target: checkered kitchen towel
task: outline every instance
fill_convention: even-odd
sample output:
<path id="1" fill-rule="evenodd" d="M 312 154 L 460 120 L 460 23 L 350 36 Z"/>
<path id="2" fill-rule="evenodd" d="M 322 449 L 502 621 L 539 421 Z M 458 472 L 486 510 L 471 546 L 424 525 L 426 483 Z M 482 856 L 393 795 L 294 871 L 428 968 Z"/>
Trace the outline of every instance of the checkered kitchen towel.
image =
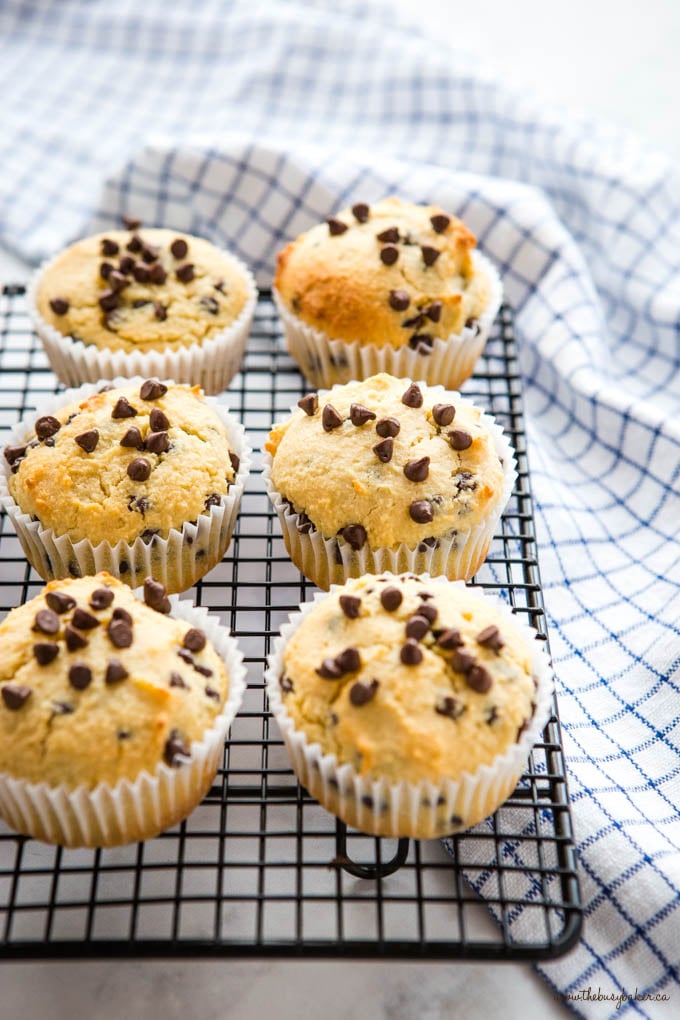
<path id="1" fill-rule="evenodd" d="M 540 554 L 555 655 L 587 914 L 584 938 L 573 954 L 540 970 L 564 994 L 589 987 L 672 995 L 680 1003 L 680 571 L 679 567 L 680 381 L 680 185 L 668 161 L 629 141 L 586 124 L 570 123 L 501 88 L 458 54 L 399 25 L 390 6 L 274 0 L 195 0 L 189 5 L 158 0 L 6 0 L 0 8 L 0 241 L 34 261 L 90 229 L 112 225 L 123 212 L 225 242 L 253 266 L 262 284 L 270 282 L 274 254 L 284 241 L 352 199 L 372 200 L 389 192 L 440 203 L 466 219 L 503 273 L 508 298 L 514 307 L 527 392 L 529 442 L 538 512 Z M 617 1014 L 656 1015 L 650 1002 L 623 1004 Z M 596 1006 L 572 1002 L 589 1017 L 614 1014 L 612 1002 Z"/>

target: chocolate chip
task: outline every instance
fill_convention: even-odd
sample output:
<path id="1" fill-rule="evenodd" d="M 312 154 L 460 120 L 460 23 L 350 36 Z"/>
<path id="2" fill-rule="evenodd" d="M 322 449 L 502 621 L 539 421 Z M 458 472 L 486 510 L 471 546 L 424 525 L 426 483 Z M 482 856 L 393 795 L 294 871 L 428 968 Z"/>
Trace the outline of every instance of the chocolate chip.
<path id="1" fill-rule="evenodd" d="M 144 458 L 135 458 L 128 466 L 127 473 L 131 480 L 141 482 L 145 481 L 149 478 L 151 471 L 151 466 L 148 460 Z"/>
<path id="2" fill-rule="evenodd" d="M 101 588 L 93 591 L 89 601 L 90 607 L 94 610 L 99 611 L 109 607 L 114 599 L 114 593 L 109 589 L 105 588 Z"/>
<path id="3" fill-rule="evenodd" d="M 118 620 L 118 619 L 122 620 L 128 624 L 128 625 L 132 626 L 133 622 L 132 616 L 127 610 L 122 607 L 116 607 L 113 611 L 112 618 Z"/>
<path id="4" fill-rule="evenodd" d="M 423 457 L 416 460 L 410 461 L 406 463 L 403 469 L 404 474 L 409 481 L 416 483 L 422 482 L 427 478 L 429 471 L 430 457 Z"/>
<path id="5" fill-rule="evenodd" d="M 498 653 L 505 643 L 500 634 L 498 627 L 494 625 L 489 625 L 480 632 L 476 638 L 477 643 Z"/>
<path id="6" fill-rule="evenodd" d="M 237 474 L 239 470 L 240 466 L 240 459 L 238 455 L 232 451 L 229 451 L 229 457 L 230 463 L 235 474 Z"/>
<path id="7" fill-rule="evenodd" d="M 329 229 L 330 236 L 338 236 L 347 231 L 348 227 L 345 223 L 334 217 L 330 217 L 326 219 Z"/>
<path id="8" fill-rule="evenodd" d="M 429 632 L 430 626 L 430 621 L 420 614 L 416 614 L 408 620 L 405 629 L 406 637 L 412 639 L 419 641 Z"/>
<path id="9" fill-rule="evenodd" d="M 380 258 L 383 263 L 388 266 L 395 264 L 399 256 L 399 250 L 395 245 L 389 244 L 380 250 Z"/>
<path id="10" fill-rule="evenodd" d="M 204 689 L 206 696 L 214 700 L 219 701 L 220 699 L 220 695 L 218 691 L 210 685 L 206 685 Z"/>
<path id="11" fill-rule="evenodd" d="M 70 667 L 68 675 L 69 682 L 71 686 L 78 690 L 83 690 L 87 688 L 92 681 L 92 672 L 88 665 L 75 663 Z"/>
<path id="12" fill-rule="evenodd" d="M 464 450 L 470 447 L 472 443 L 472 437 L 467 431 L 461 428 L 456 428 L 449 431 L 448 434 L 449 442 L 453 450 L 458 451 Z"/>
<path id="13" fill-rule="evenodd" d="M 350 420 L 355 427 L 360 427 L 368 422 L 376 419 L 376 414 L 365 406 L 359 403 L 352 403 L 350 406 Z"/>
<path id="14" fill-rule="evenodd" d="M 492 687 L 492 678 L 490 674 L 483 665 L 477 663 L 470 668 L 465 674 L 466 681 L 472 689 L 480 693 L 486 693 Z"/>
<path id="15" fill-rule="evenodd" d="M 92 453 L 98 445 L 99 439 L 99 433 L 97 429 L 91 429 L 75 437 L 75 442 L 87 453 Z"/>
<path id="16" fill-rule="evenodd" d="M 149 275 L 150 282 L 156 285 L 162 285 L 167 280 L 167 273 L 160 261 L 156 261 L 150 266 Z"/>
<path id="17" fill-rule="evenodd" d="M 341 670 L 343 674 L 357 671 L 361 666 L 361 658 L 357 647 L 349 646 L 336 656 L 335 661 L 337 667 Z"/>
<path id="18" fill-rule="evenodd" d="M 71 622 L 73 626 L 81 630 L 89 630 L 99 626 L 100 621 L 94 615 L 79 607 L 74 610 Z"/>
<path id="19" fill-rule="evenodd" d="M 400 429 L 400 423 L 395 417 L 388 417 L 379 420 L 376 424 L 375 428 L 378 435 L 384 438 L 392 438 L 398 436 Z"/>
<path id="20" fill-rule="evenodd" d="M 323 679 L 336 680 L 341 678 L 343 674 L 343 670 L 336 664 L 335 660 L 329 657 L 323 660 L 320 667 L 316 668 L 315 672 Z"/>
<path id="21" fill-rule="evenodd" d="M 181 648 L 177 650 L 177 655 L 185 662 L 193 667 L 195 667 L 194 659 L 192 653 L 185 649 Z"/>
<path id="22" fill-rule="evenodd" d="M 204 502 L 204 506 L 206 511 L 212 506 L 218 506 L 222 503 L 222 498 L 219 494 L 213 493 L 208 496 Z"/>
<path id="23" fill-rule="evenodd" d="M 57 296 L 59 297 L 52 298 L 49 303 L 52 310 L 55 314 L 60 316 L 64 315 L 68 312 L 70 305 L 67 299 Z"/>
<path id="24" fill-rule="evenodd" d="M 445 427 L 451 424 L 455 416 L 455 406 L 451 404 L 435 404 L 432 409 L 432 415 L 436 424 L 441 427 Z"/>
<path id="25" fill-rule="evenodd" d="M 185 633 L 183 641 L 183 646 L 193 652 L 200 652 L 206 647 L 206 636 L 204 632 L 197 628 L 191 628 Z"/>
<path id="26" fill-rule="evenodd" d="M 452 668 L 456 671 L 465 674 L 475 665 L 476 661 L 474 655 L 464 647 L 459 650 L 456 650 L 450 660 Z"/>
<path id="27" fill-rule="evenodd" d="M 52 710 L 54 715 L 62 715 L 71 714 L 75 711 L 74 706 L 68 703 L 59 701 L 54 701 L 52 704 Z"/>
<path id="28" fill-rule="evenodd" d="M 136 416 L 138 413 L 136 409 L 131 405 L 126 397 L 122 396 L 117 400 L 111 415 L 113 419 L 123 419 Z"/>
<path id="29" fill-rule="evenodd" d="M 156 407 L 151 410 L 149 418 L 149 424 L 152 431 L 153 432 L 167 431 L 170 426 L 170 422 L 167 416 L 161 409 Z"/>
<path id="30" fill-rule="evenodd" d="M 379 681 L 374 677 L 369 684 L 359 681 L 355 682 L 350 689 L 349 694 L 349 699 L 352 705 L 356 707 L 360 707 L 371 701 L 376 695 L 379 685 Z"/>
<path id="31" fill-rule="evenodd" d="M 177 269 L 176 274 L 177 279 L 184 283 L 191 282 L 194 278 L 194 265 L 191 263 L 185 263 Z"/>
<path id="32" fill-rule="evenodd" d="M 367 533 L 364 527 L 360 524 L 350 524 L 341 529 L 339 533 L 351 547 L 355 551 L 361 550 L 365 544 L 367 539 Z"/>
<path id="33" fill-rule="evenodd" d="M 178 767 L 183 764 L 186 759 L 190 757 L 190 750 L 185 740 L 183 739 L 178 730 L 172 730 L 169 737 L 165 743 L 163 755 L 165 762 L 172 767 Z"/>
<path id="34" fill-rule="evenodd" d="M 322 424 L 325 431 L 329 432 L 337 428 L 343 424 L 343 419 L 333 405 L 329 403 L 324 406 L 322 414 Z"/>
<path id="35" fill-rule="evenodd" d="M 68 624 L 65 629 L 64 634 L 65 641 L 68 651 L 72 652 L 83 648 L 87 646 L 88 642 L 83 635 L 78 632 L 75 628 Z"/>
<path id="36" fill-rule="evenodd" d="M 315 393 L 311 393 L 300 399 L 297 406 L 303 410 L 305 414 L 311 417 L 318 411 L 318 395 Z"/>
<path id="37" fill-rule="evenodd" d="M 339 598 L 340 607 L 345 616 L 349 619 L 354 619 L 359 618 L 361 606 L 361 599 L 358 597 L 350 595 L 341 595 Z"/>
<path id="38" fill-rule="evenodd" d="M 478 321 L 475 317 L 471 317 L 466 320 L 465 325 L 466 328 L 474 329 L 476 336 L 481 332 L 481 328 Z"/>
<path id="39" fill-rule="evenodd" d="M 141 254 L 144 261 L 151 266 L 158 258 L 160 251 L 157 247 L 146 243 L 143 246 Z"/>
<path id="40" fill-rule="evenodd" d="M 148 267 L 144 262 L 140 261 L 135 263 L 132 272 L 132 274 L 136 282 L 143 284 L 149 282 L 150 276 L 150 272 Z"/>
<path id="41" fill-rule="evenodd" d="M 167 310 L 165 306 L 160 302 L 154 302 L 154 312 L 155 316 L 158 321 L 165 321 L 167 318 Z"/>
<path id="42" fill-rule="evenodd" d="M 391 227 L 384 230 L 380 233 L 376 235 L 378 240 L 384 243 L 395 244 L 400 240 L 399 231 L 397 227 Z"/>
<path id="43" fill-rule="evenodd" d="M 440 321 L 443 305 L 441 301 L 438 300 L 433 302 L 424 310 L 426 315 L 431 321 L 436 323 Z"/>
<path id="44" fill-rule="evenodd" d="M 388 612 L 393 612 L 397 610 L 403 601 L 403 595 L 400 589 L 390 585 L 381 592 L 380 599 L 382 607 Z"/>
<path id="45" fill-rule="evenodd" d="M 449 718 L 455 720 L 461 716 L 465 710 L 465 706 L 462 705 L 459 700 L 451 696 L 445 696 L 440 702 L 435 705 L 435 711 L 439 714 Z"/>
<path id="46" fill-rule="evenodd" d="M 105 261 L 100 264 L 99 270 L 99 274 L 102 279 L 107 280 L 115 268 L 113 264 L 109 262 Z"/>
<path id="47" fill-rule="evenodd" d="M 418 329 L 422 326 L 425 320 L 425 316 L 421 313 L 419 313 L 414 316 L 408 318 L 402 321 L 401 326 L 409 329 L 413 328 Z"/>
<path id="48" fill-rule="evenodd" d="M 107 665 L 104 678 L 107 685 L 111 685 L 122 681 L 127 678 L 129 673 L 118 659 L 110 659 Z"/>
<path id="49" fill-rule="evenodd" d="M 145 442 L 145 446 L 148 451 L 154 454 L 159 455 L 168 451 L 170 443 L 167 432 L 154 432 L 147 435 Z M 136 477 L 135 480 L 145 480 Z"/>
<path id="50" fill-rule="evenodd" d="M 431 605 L 422 604 L 417 611 L 418 615 L 422 616 L 429 621 L 430 625 L 432 625 L 438 616 L 437 608 Z"/>
<path id="51" fill-rule="evenodd" d="M 48 415 L 39 418 L 35 424 L 35 431 L 37 436 L 40 440 L 44 440 L 53 436 L 61 429 L 61 422 L 55 417 Z"/>
<path id="52" fill-rule="evenodd" d="M 423 657 L 423 653 L 418 644 L 414 639 L 409 638 L 405 644 L 400 648 L 400 659 L 403 664 L 410 666 L 419 665 L 422 661 Z"/>
<path id="53" fill-rule="evenodd" d="M 284 694 L 292 692 L 294 688 L 292 680 L 288 677 L 283 674 L 280 678 L 279 683 L 280 687 Z"/>
<path id="54" fill-rule="evenodd" d="M 391 460 L 393 453 L 394 439 L 389 438 L 382 440 L 371 448 L 381 462 L 386 463 Z"/>
<path id="55" fill-rule="evenodd" d="M 430 221 L 435 232 L 440 233 L 444 232 L 451 222 L 450 216 L 440 213 L 430 217 Z"/>
<path id="56" fill-rule="evenodd" d="M 440 256 L 441 252 L 437 249 L 431 246 L 426 245 L 421 247 L 421 249 L 423 260 L 426 266 L 432 266 Z"/>
<path id="57" fill-rule="evenodd" d="M 156 611 L 166 614 L 170 611 L 170 603 L 167 597 L 165 588 L 163 584 L 152 578 L 146 578 L 144 582 L 144 600 L 146 604 Z"/>
<path id="58" fill-rule="evenodd" d="M 170 687 L 174 687 L 182 689 L 189 689 L 189 685 L 185 682 L 183 678 L 179 672 L 173 671 L 171 673 L 169 685 Z"/>
<path id="59" fill-rule="evenodd" d="M 63 593 L 54 591 L 55 592 L 48 592 L 45 597 L 48 606 L 57 613 L 61 614 L 70 610 L 76 605 L 75 599 L 68 595 Z"/>
<path id="60" fill-rule="evenodd" d="M 21 462 L 26 452 L 26 446 L 6 446 L 4 449 L 4 456 L 9 465 L 13 467 L 15 465 Z"/>
<path id="61" fill-rule="evenodd" d="M 143 242 L 140 236 L 135 233 L 126 246 L 127 250 L 131 251 L 136 253 L 141 251 L 143 247 Z"/>
<path id="62" fill-rule="evenodd" d="M 121 447 L 141 449 L 143 445 L 143 440 L 140 430 L 136 427 L 130 427 L 123 436 L 120 441 Z"/>
<path id="63" fill-rule="evenodd" d="M 121 291 L 131 284 L 125 275 L 116 270 L 112 270 L 107 279 L 111 290 L 115 291 L 116 293 Z"/>
<path id="64" fill-rule="evenodd" d="M 58 644 L 51 642 L 38 642 L 33 647 L 33 654 L 39 665 L 44 666 L 52 662 L 58 654 L 59 650 Z"/>
<path id="65" fill-rule="evenodd" d="M 127 229 L 133 231 L 139 229 L 142 224 L 142 219 L 131 217 L 126 215 L 122 217 L 122 219 L 124 224 Z"/>
<path id="66" fill-rule="evenodd" d="M 60 628 L 60 622 L 57 613 L 50 609 L 41 609 L 36 614 L 32 629 L 48 635 L 56 634 Z"/>
<path id="67" fill-rule="evenodd" d="M 420 389 L 416 383 L 412 383 L 404 393 L 401 398 L 401 402 L 406 406 L 412 408 L 420 408 L 423 403 L 423 396 Z"/>
<path id="68" fill-rule="evenodd" d="M 464 645 L 459 630 L 455 628 L 448 628 L 440 634 L 437 640 L 437 644 L 444 650 L 454 650 Z"/>
<path id="69" fill-rule="evenodd" d="M 139 395 L 141 399 L 147 401 L 156 400 L 163 396 L 167 393 L 168 387 L 157 379 L 153 378 L 144 381 L 140 389 Z"/>
<path id="70" fill-rule="evenodd" d="M 117 242 L 109 238 L 104 238 L 101 242 L 101 254 L 105 256 L 113 256 L 119 253 L 119 246 Z"/>
<path id="71" fill-rule="evenodd" d="M 119 297 L 116 291 L 109 289 L 102 293 L 99 299 L 99 306 L 106 312 L 110 312 L 117 308 L 119 303 Z"/>
<path id="72" fill-rule="evenodd" d="M 188 245 L 185 239 L 179 237 L 174 239 L 170 245 L 170 250 L 173 256 L 177 259 L 184 259 L 188 252 Z"/>
<path id="73" fill-rule="evenodd" d="M 133 632 L 131 626 L 123 620 L 119 619 L 112 619 L 107 626 L 107 632 L 109 639 L 114 646 L 118 648 L 126 648 L 131 646 L 133 641 Z"/>
<path id="74" fill-rule="evenodd" d="M 492 725 L 497 719 L 499 715 L 497 706 L 492 706 L 488 711 L 486 717 L 486 721 L 488 725 Z"/>
<path id="75" fill-rule="evenodd" d="M 355 218 L 359 223 L 363 223 L 367 222 L 370 212 L 369 204 L 363 203 L 357 203 L 353 205 L 351 210 Z"/>
<path id="76" fill-rule="evenodd" d="M 428 334 L 420 333 L 415 333 L 409 340 L 409 347 L 422 354 L 429 355 L 434 342 L 432 337 Z"/>
<path id="77" fill-rule="evenodd" d="M 410 297 L 408 293 L 400 288 L 389 292 L 389 303 L 392 309 L 396 311 L 404 311 L 410 306 Z"/>
<path id="78" fill-rule="evenodd" d="M 12 711 L 16 711 L 22 708 L 32 693 L 32 689 L 24 685 L 12 684 L 7 684 L 2 687 L 1 693 L 4 703 L 7 708 Z"/>
<path id="79" fill-rule="evenodd" d="M 203 296 L 199 299 L 199 303 L 202 308 L 210 314 L 217 315 L 219 311 L 219 304 L 215 298 L 211 296 Z"/>
<path id="80" fill-rule="evenodd" d="M 135 264 L 135 259 L 130 255 L 123 255 L 119 261 L 119 269 L 122 274 L 129 275 L 132 271 Z"/>
<path id="81" fill-rule="evenodd" d="M 410 517 L 415 523 L 422 524 L 428 523 L 432 521 L 434 516 L 432 505 L 429 500 L 417 500 L 412 502 L 409 508 Z"/>

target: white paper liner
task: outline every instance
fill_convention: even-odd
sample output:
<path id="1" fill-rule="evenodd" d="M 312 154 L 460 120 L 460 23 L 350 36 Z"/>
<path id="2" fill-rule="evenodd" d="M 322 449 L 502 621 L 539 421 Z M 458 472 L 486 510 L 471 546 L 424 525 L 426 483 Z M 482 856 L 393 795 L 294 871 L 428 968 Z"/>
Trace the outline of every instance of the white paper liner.
<path id="1" fill-rule="evenodd" d="M 266 491 L 280 521 L 285 545 L 290 558 L 303 575 L 326 591 L 332 584 L 342 584 L 346 579 L 369 573 L 402 572 L 441 574 L 452 580 L 469 580 L 485 560 L 498 523 L 509 500 L 517 477 L 515 453 L 505 433 L 492 416 L 482 410 L 479 422 L 490 431 L 503 468 L 504 480 L 502 492 L 497 503 L 489 512 L 485 520 L 467 531 L 452 531 L 438 537 L 435 546 L 425 546 L 423 541 L 412 547 L 402 543 L 393 547 L 371 548 L 367 542 L 361 550 L 354 550 L 346 541 L 338 542 L 335 537 L 326 537 L 315 529 L 305 534 L 298 531 L 298 515 L 274 485 L 271 478 L 272 458 L 268 451 L 263 452 L 263 477 Z M 435 402 L 474 405 L 458 393 L 446 391 L 443 386 L 430 386 L 430 393 L 435 395 Z M 318 395 L 324 398 L 329 391 L 320 390 Z M 402 381 L 407 387 L 412 380 L 407 378 Z M 295 404 L 290 413 L 298 410 Z"/>
<path id="2" fill-rule="evenodd" d="M 30 280 L 26 293 L 27 311 L 46 351 L 51 368 L 63 384 L 74 387 L 82 384 L 133 376 L 154 377 L 201 386 L 208 395 L 224 391 L 241 366 L 257 298 L 257 290 L 254 278 L 246 266 L 231 253 L 221 250 L 222 254 L 245 279 L 248 295 L 244 308 L 232 324 L 200 344 L 196 343 L 174 350 L 142 351 L 114 351 L 65 336 L 44 320 L 38 311 L 37 296 L 43 276 L 58 256 L 43 263 Z"/>
<path id="3" fill-rule="evenodd" d="M 456 584 L 470 596 L 489 601 L 521 632 L 532 651 L 532 670 L 536 683 L 534 715 L 519 739 L 489 764 L 480 766 L 474 773 L 464 772 L 459 778 L 415 784 L 406 781 L 394 784 L 383 779 L 360 775 L 350 763 L 340 765 L 335 754 L 324 754 L 319 743 L 310 744 L 304 732 L 298 729 L 286 710 L 279 683 L 283 670 L 283 653 L 288 640 L 319 601 L 328 597 L 339 587 L 334 585 L 329 593 L 317 593 L 311 602 L 302 604 L 282 627 L 269 656 L 265 675 L 270 708 L 279 726 L 294 770 L 301 784 L 328 810 L 352 827 L 370 834 L 394 837 L 435 838 L 468 829 L 496 810 L 513 792 L 525 768 L 530 751 L 539 738 L 551 713 L 554 677 L 545 647 L 545 642 L 498 597 L 478 588 L 465 588 L 464 582 L 450 582 L 444 577 L 433 578 L 426 574 L 421 577 L 426 584 Z"/>
<path id="4" fill-rule="evenodd" d="M 205 609 L 173 596 L 171 615 L 203 630 L 226 665 L 229 678 L 228 698 L 213 725 L 199 741 L 195 741 L 190 745 L 191 758 L 174 769 L 161 762 L 152 774 L 144 770 L 134 782 L 126 778 L 112 786 L 102 783 L 92 791 L 83 786 L 74 790 L 45 783 L 32 783 L 0 772 L 0 814 L 15 831 L 47 842 L 69 847 L 110 847 L 150 838 L 184 819 L 202 799 L 209 789 L 221 763 L 225 740 L 230 726 L 241 704 L 246 686 L 246 671 L 238 645 L 223 625 Z"/>
<path id="5" fill-rule="evenodd" d="M 435 338 L 429 353 L 423 354 L 410 348 L 407 344 L 399 348 L 332 339 L 324 332 L 306 324 L 289 310 L 275 289 L 273 295 L 284 329 L 289 352 L 308 381 L 315 387 L 327 387 L 352 380 L 363 380 L 380 372 L 420 379 L 431 385 L 440 384 L 450 389 L 458 389 L 473 372 L 476 362 L 481 355 L 502 301 L 503 289 L 500 277 L 492 263 L 478 251 L 473 251 L 472 256 L 476 272 L 483 272 L 489 279 L 490 289 L 487 307 L 478 320 L 477 327 L 466 327 L 458 334 L 451 334 L 447 339 Z"/>
<path id="6" fill-rule="evenodd" d="M 251 468 L 252 454 L 242 425 L 212 396 L 205 399 L 219 417 L 226 429 L 230 447 L 240 458 L 239 470 L 220 503 L 198 516 L 196 524 L 186 522 L 180 530 L 173 528 L 165 540 L 156 534 L 148 543 L 139 536 L 132 544 L 122 540 L 113 546 L 107 541 L 95 545 L 86 539 L 75 542 L 67 535 L 59 535 L 24 513 L 10 494 L 9 481 L 11 470 L 4 457 L 0 457 L 0 503 L 7 511 L 28 560 L 44 580 L 73 576 L 86 576 L 105 570 L 133 587 L 140 585 L 147 576 L 152 576 L 163 583 L 169 592 L 183 592 L 221 561 L 228 546 L 235 526 L 242 494 Z M 80 401 L 109 383 L 103 379 L 95 385 L 87 384 L 64 392 L 48 400 L 32 415 L 23 419 L 12 430 L 7 445 L 21 445 L 34 430 L 35 422 L 41 415 L 51 414 L 69 403 Z M 113 378 L 110 383 L 115 387 L 141 384 L 145 378 Z"/>

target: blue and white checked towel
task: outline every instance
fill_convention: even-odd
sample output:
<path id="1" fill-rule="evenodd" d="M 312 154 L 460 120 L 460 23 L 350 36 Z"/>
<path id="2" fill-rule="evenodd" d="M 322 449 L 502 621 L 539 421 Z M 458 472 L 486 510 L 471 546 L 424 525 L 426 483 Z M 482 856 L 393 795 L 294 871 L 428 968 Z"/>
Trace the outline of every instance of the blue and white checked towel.
<path id="1" fill-rule="evenodd" d="M 390 7 L 284 0 L 202 0 L 179 6 L 159 0 L 6 0 L 0 9 L 0 94 L 4 96 L 0 144 L 0 242 L 36 262 L 76 236 L 117 221 L 123 212 L 223 241 L 253 266 L 262 285 L 271 280 L 274 254 L 283 242 L 351 199 L 373 200 L 389 192 L 440 203 L 465 218 L 502 272 L 516 318 L 527 395 L 530 454 L 538 511 L 540 556 L 557 671 L 587 917 L 583 939 L 574 953 L 540 970 L 563 995 L 587 988 L 680 996 L 680 495 L 680 185 L 669 161 L 614 133 L 551 115 L 525 98 L 506 92 L 458 54 L 399 25 Z M 657 1015 L 652 1003 L 573 1003 L 584 1016 Z"/>

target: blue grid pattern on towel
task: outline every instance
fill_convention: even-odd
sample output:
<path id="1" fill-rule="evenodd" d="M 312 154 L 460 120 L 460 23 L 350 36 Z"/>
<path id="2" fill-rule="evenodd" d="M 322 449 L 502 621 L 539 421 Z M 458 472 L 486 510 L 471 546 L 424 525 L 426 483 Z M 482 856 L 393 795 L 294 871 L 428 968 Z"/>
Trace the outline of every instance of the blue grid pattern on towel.
<path id="1" fill-rule="evenodd" d="M 389 5 L 340 4 L 201 0 L 180 9 L 161 0 L 104 2 L 8 1 L 0 8 L 0 83 L 5 100 L 0 145 L 0 241 L 35 262 L 82 233 L 116 224 L 123 213 L 206 236 L 230 247 L 253 267 L 261 284 L 270 283 L 276 250 L 296 234 L 354 199 L 372 201 L 388 192 L 439 203 L 466 219 L 503 276 L 507 297 L 515 309 L 527 395 L 530 458 L 537 503 L 541 563 L 557 673 L 587 913 L 583 939 L 574 953 L 540 970 L 561 994 L 592 988 L 680 994 L 680 708 L 680 420 L 680 185 L 668 160 L 611 131 L 566 119 L 502 88 L 467 58 L 399 23 Z M 572 1004 L 583 1015 L 654 1015 L 647 1003 Z M 511 918 L 521 931 L 522 911 Z"/>

